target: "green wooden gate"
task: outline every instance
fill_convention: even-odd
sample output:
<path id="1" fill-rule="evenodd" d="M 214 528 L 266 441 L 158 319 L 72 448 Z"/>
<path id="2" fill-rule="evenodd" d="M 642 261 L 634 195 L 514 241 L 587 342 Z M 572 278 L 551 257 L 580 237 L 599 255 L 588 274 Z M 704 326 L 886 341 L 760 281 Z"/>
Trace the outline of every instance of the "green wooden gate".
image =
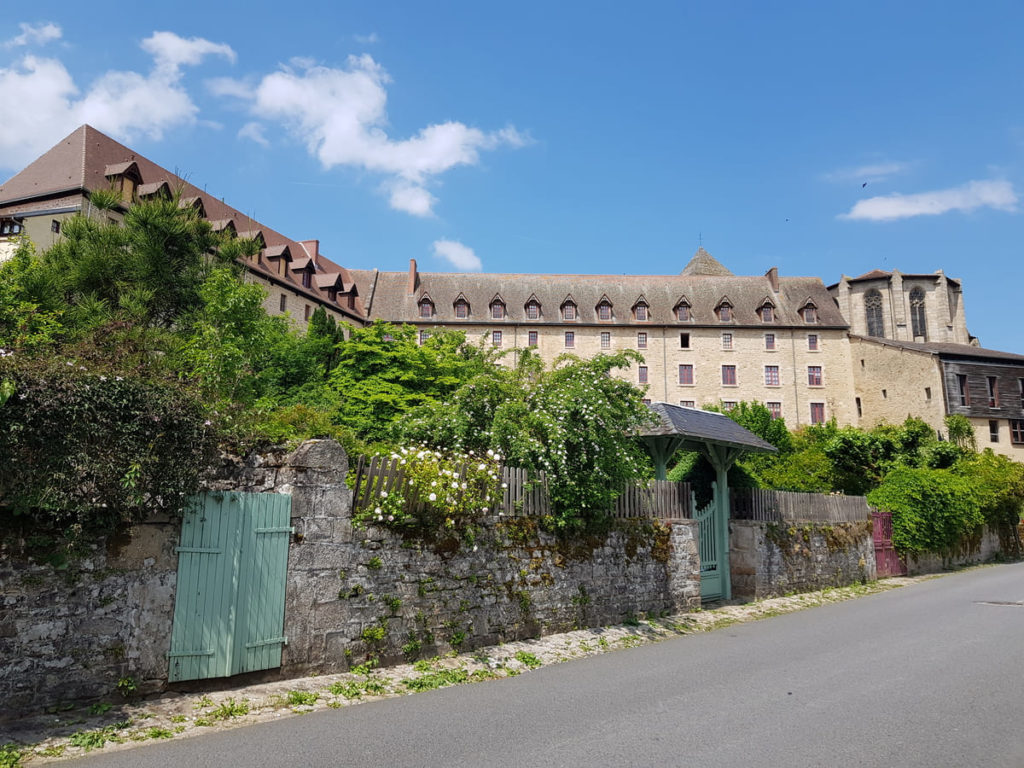
<path id="1" fill-rule="evenodd" d="M 218 677 L 277 667 L 281 664 L 282 645 L 286 642 L 283 631 L 291 504 L 291 496 L 281 494 L 224 492 L 203 494 L 182 522 L 175 608 L 169 656 L 169 682 Z"/>
<path id="2" fill-rule="evenodd" d="M 715 600 L 723 597 L 723 573 L 720 566 L 718 524 L 719 507 L 717 489 L 713 483 L 713 498 L 705 508 L 697 510 L 695 497 L 691 503 L 691 509 L 695 509 L 694 518 L 698 523 L 698 543 L 700 560 L 701 600 Z"/>

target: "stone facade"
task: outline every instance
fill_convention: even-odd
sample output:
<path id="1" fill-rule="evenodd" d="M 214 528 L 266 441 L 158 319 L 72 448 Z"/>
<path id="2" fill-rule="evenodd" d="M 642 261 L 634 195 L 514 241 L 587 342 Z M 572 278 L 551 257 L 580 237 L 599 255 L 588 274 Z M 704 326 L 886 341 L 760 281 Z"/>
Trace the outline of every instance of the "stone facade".
<path id="1" fill-rule="evenodd" d="M 943 554 L 935 553 L 922 553 L 907 555 L 904 559 L 909 575 L 934 573 L 955 568 L 987 562 L 1006 557 L 1012 557 L 1016 551 L 1016 542 L 1012 541 L 1013 529 L 1008 529 L 1001 535 L 996 528 L 984 525 L 976 536 L 964 538 L 954 550 Z"/>
<path id="2" fill-rule="evenodd" d="M 832 586 L 845 586 L 875 579 L 877 574 L 870 520 L 859 523 L 769 523 L 752 521 L 730 520 L 730 563 L 734 598 L 759 599 L 793 592 L 814 590 Z"/>
<path id="3" fill-rule="evenodd" d="M 540 531 L 532 518 L 483 517 L 473 544 L 455 539 L 420 541 L 377 528 L 358 529 L 351 524 L 351 493 L 345 483 L 349 463 L 343 450 L 332 441 L 309 441 L 291 453 L 276 451 L 243 460 L 227 457 L 208 479 L 208 489 L 291 494 L 294 535 L 289 551 L 284 631 L 288 639 L 281 668 L 263 673 L 270 677 L 292 677 L 315 672 L 340 671 L 373 655 L 389 660 L 469 648 L 574 628 L 621 622 L 630 617 L 680 612 L 700 607 L 700 586 L 696 523 L 690 520 L 618 520 L 607 533 L 564 541 Z M 180 522 L 155 519 L 95 545 L 88 557 L 63 570 L 27 561 L 16 542 L 5 542 L 0 561 L 0 658 L 0 717 L 66 701 L 115 696 L 119 679 L 131 677 L 145 693 L 166 686 L 175 593 Z"/>
<path id="4" fill-rule="evenodd" d="M 858 407 L 858 426 L 869 428 L 885 423 L 899 424 L 909 416 L 921 418 L 938 431 L 944 432 L 945 396 L 939 360 L 934 356 L 888 344 L 883 340 L 852 337 L 850 341 L 854 390 Z"/>

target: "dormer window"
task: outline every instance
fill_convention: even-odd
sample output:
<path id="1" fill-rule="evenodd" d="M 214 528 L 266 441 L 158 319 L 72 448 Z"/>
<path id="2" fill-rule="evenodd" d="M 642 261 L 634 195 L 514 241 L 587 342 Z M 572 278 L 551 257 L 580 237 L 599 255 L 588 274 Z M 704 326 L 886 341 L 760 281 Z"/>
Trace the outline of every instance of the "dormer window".
<path id="1" fill-rule="evenodd" d="M 430 318 L 434 316 L 434 304 L 429 298 L 425 297 L 419 301 L 419 318 Z"/>
<path id="2" fill-rule="evenodd" d="M 302 286 L 305 288 L 310 288 L 312 281 L 312 274 L 308 271 L 304 271 L 302 274 Z"/>
<path id="3" fill-rule="evenodd" d="M 138 197 L 142 200 L 146 200 L 159 198 L 165 200 L 171 200 L 171 195 L 170 188 L 166 181 L 160 181 L 140 185 L 137 190 Z"/>
<path id="4" fill-rule="evenodd" d="M 692 320 L 692 314 L 690 305 L 684 302 L 677 305 L 675 309 L 677 321 L 686 322 Z"/>
<path id="5" fill-rule="evenodd" d="M 775 320 L 775 315 L 774 308 L 770 303 L 765 303 L 760 307 L 759 312 L 760 319 L 764 323 L 773 323 Z"/>
<path id="6" fill-rule="evenodd" d="M 574 302 L 569 301 L 562 305 L 562 319 L 568 321 L 575 321 L 577 318 L 577 308 Z"/>
<path id="7" fill-rule="evenodd" d="M 612 304 L 607 299 L 603 299 L 597 306 L 597 315 L 599 320 L 604 321 L 609 321 L 613 319 Z"/>
<path id="8" fill-rule="evenodd" d="M 644 298 L 641 297 L 633 307 L 634 320 L 641 322 L 645 322 L 649 320 L 649 306 Z"/>
<path id="9" fill-rule="evenodd" d="M 731 322 L 733 319 L 733 306 L 728 302 L 723 300 L 716 309 L 716 313 L 720 322 Z"/>
<path id="10" fill-rule="evenodd" d="M 525 306 L 525 310 L 527 319 L 534 320 L 539 319 L 541 311 L 541 305 L 536 299 L 530 299 Z"/>
<path id="11" fill-rule="evenodd" d="M 115 164 L 107 165 L 104 171 L 104 175 L 110 182 L 112 190 L 119 193 L 123 202 L 129 203 L 135 200 L 137 190 L 142 181 L 137 165 L 133 160 Z"/>
<path id="12" fill-rule="evenodd" d="M 492 319 L 504 319 L 506 315 L 506 311 L 505 304 L 499 300 L 495 300 L 490 304 L 491 315 Z"/>
<path id="13" fill-rule="evenodd" d="M 818 322 L 817 309 L 813 303 L 807 303 L 801 310 L 801 315 L 805 323 L 810 324 L 815 324 Z"/>
<path id="14" fill-rule="evenodd" d="M 461 297 L 454 302 L 455 317 L 458 319 L 465 319 L 468 317 L 470 310 L 470 306 L 468 302 L 465 298 Z"/>

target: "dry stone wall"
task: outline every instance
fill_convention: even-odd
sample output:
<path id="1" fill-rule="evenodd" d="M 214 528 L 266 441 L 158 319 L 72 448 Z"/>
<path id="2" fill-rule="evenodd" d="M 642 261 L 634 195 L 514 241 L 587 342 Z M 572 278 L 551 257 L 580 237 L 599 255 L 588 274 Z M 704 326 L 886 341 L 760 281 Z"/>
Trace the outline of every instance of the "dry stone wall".
<path id="1" fill-rule="evenodd" d="M 846 586 L 876 578 L 876 566 L 870 521 L 859 523 L 772 523 L 730 520 L 730 563 L 734 598 L 759 599 L 800 591 L 808 591 L 833 586 Z"/>

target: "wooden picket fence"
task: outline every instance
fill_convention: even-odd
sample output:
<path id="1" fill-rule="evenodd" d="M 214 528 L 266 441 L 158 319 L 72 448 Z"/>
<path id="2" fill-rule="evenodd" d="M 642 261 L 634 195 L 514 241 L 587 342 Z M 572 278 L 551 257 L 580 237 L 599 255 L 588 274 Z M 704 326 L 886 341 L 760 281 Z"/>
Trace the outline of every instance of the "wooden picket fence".
<path id="1" fill-rule="evenodd" d="M 646 485 L 634 484 L 624 486 L 611 513 L 615 518 L 691 518 L 691 490 L 689 484 L 666 481 L 652 481 Z M 551 513 L 551 506 L 547 490 L 547 475 L 543 472 L 532 475 L 522 468 L 503 466 L 501 475 L 504 486 L 499 510 L 504 516 L 513 517 L 545 516 Z M 379 503 L 382 491 L 389 493 L 398 492 L 404 483 L 404 471 L 397 459 L 377 456 L 371 457 L 360 456 L 356 466 L 353 502 L 354 510 L 363 510 Z M 409 508 L 409 512 L 418 512 L 423 505 L 418 504 Z"/>
<path id="2" fill-rule="evenodd" d="M 775 522 L 853 523 L 867 521 L 872 510 L 864 497 L 778 491 L 762 489 L 730 489 L 731 515 L 733 519 Z"/>

